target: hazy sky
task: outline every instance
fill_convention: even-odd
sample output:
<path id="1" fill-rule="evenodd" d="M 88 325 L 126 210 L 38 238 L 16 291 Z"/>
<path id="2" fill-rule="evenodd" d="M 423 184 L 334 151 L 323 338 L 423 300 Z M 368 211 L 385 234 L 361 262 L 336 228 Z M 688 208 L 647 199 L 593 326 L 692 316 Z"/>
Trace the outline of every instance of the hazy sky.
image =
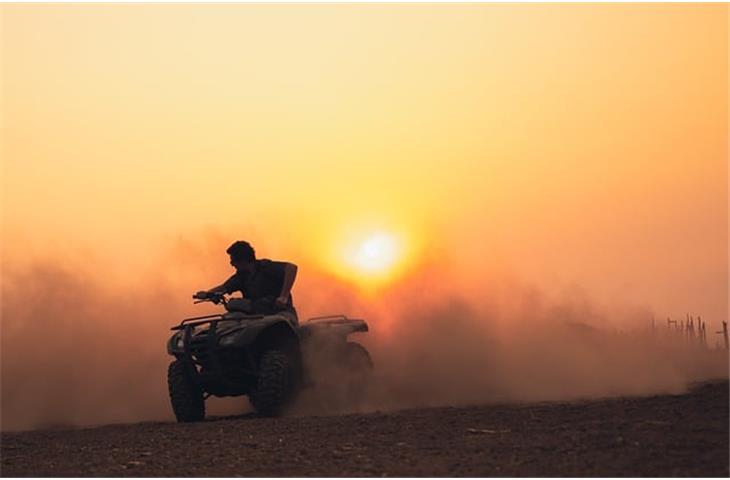
<path id="1" fill-rule="evenodd" d="M 225 267 L 224 248 L 235 238 L 251 239 L 262 256 L 291 259 L 304 266 L 299 276 L 316 269 L 358 278 L 341 253 L 375 232 L 384 232 L 398 241 L 396 272 L 417 274 L 422 262 L 443 262 L 450 272 L 433 281 L 466 286 L 477 284 L 491 271 L 505 272 L 546 289 L 582 289 L 598 299 L 648 305 L 660 316 L 690 311 L 716 321 L 728 313 L 728 6 L 721 5 L 120 5 L 2 5 L 2 238 L 4 267 L 49 260 L 113 272 L 131 282 L 183 239 L 217 238 L 217 260 Z"/>

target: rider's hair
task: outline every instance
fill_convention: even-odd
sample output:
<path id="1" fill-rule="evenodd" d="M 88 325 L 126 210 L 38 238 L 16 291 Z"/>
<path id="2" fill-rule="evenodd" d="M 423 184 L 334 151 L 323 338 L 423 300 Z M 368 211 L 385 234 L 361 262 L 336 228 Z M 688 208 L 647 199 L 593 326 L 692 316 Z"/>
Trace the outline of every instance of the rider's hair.
<path id="1" fill-rule="evenodd" d="M 255 260 L 255 252 L 252 246 L 248 242 L 244 241 L 235 241 L 226 251 L 234 261 L 238 261 L 251 262 Z"/>

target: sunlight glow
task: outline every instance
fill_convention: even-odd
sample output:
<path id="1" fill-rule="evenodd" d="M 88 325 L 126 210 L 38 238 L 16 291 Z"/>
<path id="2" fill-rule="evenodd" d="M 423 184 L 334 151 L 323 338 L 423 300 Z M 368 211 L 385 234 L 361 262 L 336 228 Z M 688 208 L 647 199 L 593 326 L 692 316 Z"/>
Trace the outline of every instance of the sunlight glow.
<path id="1" fill-rule="evenodd" d="M 338 243 L 339 256 L 332 258 L 331 268 L 337 275 L 355 282 L 363 288 L 368 288 L 386 285 L 398 278 L 406 268 L 412 254 L 410 246 L 406 252 L 406 240 L 404 236 L 389 229 L 360 227 L 353 229 Z"/>
<path id="2" fill-rule="evenodd" d="M 386 233 L 381 232 L 373 235 L 364 240 L 356 249 L 351 260 L 352 264 L 362 271 L 369 272 L 377 272 L 384 273 L 392 268 L 398 258 L 400 251 L 398 243 L 393 236 Z"/>

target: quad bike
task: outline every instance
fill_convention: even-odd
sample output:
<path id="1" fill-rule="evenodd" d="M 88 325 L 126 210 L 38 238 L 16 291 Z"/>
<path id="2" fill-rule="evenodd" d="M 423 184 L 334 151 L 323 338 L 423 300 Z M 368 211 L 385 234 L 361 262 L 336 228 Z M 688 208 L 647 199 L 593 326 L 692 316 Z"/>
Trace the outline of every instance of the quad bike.
<path id="1" fill-rule="evenodd" d="M 277 416 L 301 389 L 313 385 L 312 368 L 305 359 L 307 352 L 315 352 L 319 359 L 346 371 L 346 381 L 353 383 L 356 387 L 366 383 L 373 366 L 369 353 L 359 344 L 346 340 L 351 333 L 368 331 L 367 323 L 360 319 L 350 319 L 343 315 L 315 317 L 300 325 L 293 311 L 278 311 L 273 302 L 264 300 L 256 303 L 240 298 L 226 298 L 223 294 L 209 293 L 194 303 L 209 302 L 224 305 L 227 313 L 188 318 L 170 329 L 175 332 L 167 342 L 167 352 L 176 358 L 168 367 L 168 383 L 170 399 L 175 416 L 179 422 L 202 421 L 205 416 L 205 399 L 212 395 L 220 397 L 248 395 L 254 409 L 262 416 Z"/>

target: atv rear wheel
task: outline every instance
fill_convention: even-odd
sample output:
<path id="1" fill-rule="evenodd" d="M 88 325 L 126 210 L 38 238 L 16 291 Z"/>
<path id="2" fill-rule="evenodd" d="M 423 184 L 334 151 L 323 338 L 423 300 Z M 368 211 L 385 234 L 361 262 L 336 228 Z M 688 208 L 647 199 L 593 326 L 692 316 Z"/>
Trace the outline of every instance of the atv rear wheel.
<path id="1" fill-rule="evenodd" d="M 191 422 L 202 421 L 205 416 L 205 407 L 203 393 L 195 383 L 185 363 L 179 360 L 175 360 L 168 366 L 168 386 L 170 399 L 174 414 L 178 422 Z"/>
<path id="2" fill-rule="evenodd" d="M 281 350 L 268 350 L 262 355 L 259 364 L 258 379 L 256 389 L 250 396 L 251 402 L 258 413 L 263 416 L 275 416 L 279 414 L 289 399 L 292 391 L 292 375 L 290 358 Z"/>
<path id="3" fill-rule="evenodd" d="M 354 342 L 346 342 L 344 346 L 342 357 L 343 366 L 346 370 L 344 386 L 346 395 L 353 404 L 357 404 L 363 401 L 367 397 L 372 381 L 372 377 L 374 366 L 370 354 L 362 345 Z"/>
<path id="4" fill-rule="evenodd" d="M 369 376 L 374 368 L 370 353 L 361 345 L 354 342 L 346 342 L 343 352 L 343 358 L 346 367 L 349 371 L 358 376 Z"/>

